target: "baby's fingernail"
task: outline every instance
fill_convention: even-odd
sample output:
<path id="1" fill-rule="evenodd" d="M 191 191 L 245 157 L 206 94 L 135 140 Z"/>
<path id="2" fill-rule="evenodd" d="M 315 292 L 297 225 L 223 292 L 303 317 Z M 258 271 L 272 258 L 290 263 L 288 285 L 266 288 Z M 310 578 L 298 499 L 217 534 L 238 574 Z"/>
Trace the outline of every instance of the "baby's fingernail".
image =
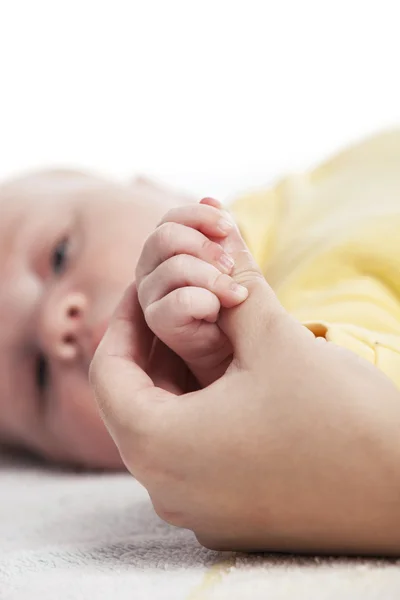
<path id="1" fill-rule="evenodd" d="M 221 266 L 227 271 L 230 272 L 234 266 L 234 260 L 228 255 L 224 253 L 220 257 L 218 261 Z"/>
<path id="2" fill-rule="evenodd" d="M 217 226 L 220 231 L 224 233 L 229 233 L 231 230 L 233 226 L 232 222 L 224 218 L 222 218 L 217 222 Z"/>
<path id="3" fill-rule="evenodd" d="M 248 294 L 249 293 L 247 288 L 235 282 L 232 282 L 230 286 L 231 291 L 235 294 L 236 297 L 242 300 L 244 300 L 247 298 Z"/>

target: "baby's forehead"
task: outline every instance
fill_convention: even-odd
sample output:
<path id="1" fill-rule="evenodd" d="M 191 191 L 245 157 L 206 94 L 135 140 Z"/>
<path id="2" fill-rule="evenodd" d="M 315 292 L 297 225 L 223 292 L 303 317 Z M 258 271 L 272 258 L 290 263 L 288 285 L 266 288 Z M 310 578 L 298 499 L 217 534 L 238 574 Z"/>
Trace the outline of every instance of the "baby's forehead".
<path id="1" fill-rule="evenodd" d="M 20 229 L 22 222 L 28 218 L 27 212 L 22 202 L 16 197 L 2 190 L 0 192 L 0 211 L 1 215 L 0 224 L 0 277 L 4 286 L 4 270 L 15 245 L 15 240 Z"/>
<path id="2" fill-rule="evenodd" d="M 32 218 L 50 206 L 54 207 L 63 203 L 78 203 L 89 195 L 109 194 L 113 186 L 108 182 L 96 176 L 79 172 L 63 170 L 57 171 L 41 171 L 24 176 L 20 178 L 8 181 L 0 185 L 0 209 L 4 226 L 8 226 L 9 222 L 24 216 Z"/>
<path id="3" fill-rule="evenodd" d="M 93 177 L 78 172 L 68 171 L 41 171 L 0 184 L 0 269 L 1 264 L 10 252 L 14 241 L 23 227 L 37 219 L 51 206 L 57 205 L 57 201 L 78 198 L 78 192 L 93 186 L 97 180 Z"/>
<path id="4" fill-rule="evenodd" d="M 81 190 L 106 185 L 106 182 L 95 176 L 78 171 L 58 170 L 52 171 L 42 171 L 34 172 L 24 176 L 7 181 L 0 186 L 0 202 L 13 201 L 19 203 L 24 202 L 29 203 L 34 200 L 37 202 L 41 199 L 45 200 L 51 197 L 55 199 L 59 196 L 67 193 L 72 194 Z"/>

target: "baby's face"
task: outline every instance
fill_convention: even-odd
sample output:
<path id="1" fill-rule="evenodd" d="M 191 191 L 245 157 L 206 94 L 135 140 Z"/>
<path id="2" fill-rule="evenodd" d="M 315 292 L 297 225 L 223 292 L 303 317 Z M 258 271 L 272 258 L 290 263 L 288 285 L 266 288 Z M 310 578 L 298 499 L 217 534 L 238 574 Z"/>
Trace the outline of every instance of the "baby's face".
<path id="1" fill-rule="evenodd" d="M 98 415 L 88 382 L 88 367 L 112 313 L 125 288 L 132 280 L 143 242 L 169 207 L 186 201 L 143 182 L 126 188 L 79 174 L 61 172 L 35 175 L 0 187 L 0 440 L 24 446 L 52 459 L 91 466 L 118 467 L 121 463 L 117 452 Z"/>

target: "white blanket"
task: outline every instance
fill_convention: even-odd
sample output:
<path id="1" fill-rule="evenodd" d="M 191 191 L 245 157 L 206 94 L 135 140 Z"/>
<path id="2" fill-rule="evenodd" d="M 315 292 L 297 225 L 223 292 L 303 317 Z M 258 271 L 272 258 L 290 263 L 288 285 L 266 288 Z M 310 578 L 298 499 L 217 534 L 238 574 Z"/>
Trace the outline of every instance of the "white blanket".
<path id="1" fill-rule="evenodd" d="M 327 559 L 265 555 L 251 556 L 211 552 L 200 547 L 190 532 L 173 528 L 161 522 L 154 513 L 144 489 L 128 475 L 71 473 L 47 468 L 30 461 L 2 457 L 0 461 L 0 600 L 82 600 L 204 600 L 230 599 L 273 600 L 301 599 L 308 600 L 398 600 L 400 596 L 400 564 L 395 561 Z"/>

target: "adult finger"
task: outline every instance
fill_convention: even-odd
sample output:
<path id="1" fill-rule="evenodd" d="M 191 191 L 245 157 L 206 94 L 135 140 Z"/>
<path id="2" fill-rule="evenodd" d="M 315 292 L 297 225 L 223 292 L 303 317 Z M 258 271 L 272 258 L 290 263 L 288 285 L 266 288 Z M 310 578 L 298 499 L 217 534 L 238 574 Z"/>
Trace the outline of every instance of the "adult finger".
<path id="1" fill-rule="evenodd" d="M 102 415 L 111 434 L 119 447 L 122 440 L 127 435 L 132 436 L 135 429 L 140 430 L 144 429 L 153 404 L 150 400 L 156 396 L 169 395 L 165 391 L 155 387 L 153 382 L 146 372 L 146 368 L 149 360 L 154 337 L 152 333 L 147 326 L 139 303 L 135 284 L 131 284 L 116 310 L 112 318 L 108 329 L 94 356 L 89 372 L 89 378 Z"/>
<path id="2" fill-rule="evenodd" d="M 245 302 L 234 308 L 222 311 L 220 322 L 221 327 L 229 339 L 234 349 L 235 358 L 244 365 L 252 365 L 259 353 L 260 343 L 260 337 L 265 338 L 270 328 L 281 318 L 288 316 L 269 285 L 243 239 L 237 226 L 235 226 L 227 237 L 222 243 L 224 250 L 234 259 L 234 268 L 231 275 L 236 282 L 247 288 L 249 295 Z"/>

